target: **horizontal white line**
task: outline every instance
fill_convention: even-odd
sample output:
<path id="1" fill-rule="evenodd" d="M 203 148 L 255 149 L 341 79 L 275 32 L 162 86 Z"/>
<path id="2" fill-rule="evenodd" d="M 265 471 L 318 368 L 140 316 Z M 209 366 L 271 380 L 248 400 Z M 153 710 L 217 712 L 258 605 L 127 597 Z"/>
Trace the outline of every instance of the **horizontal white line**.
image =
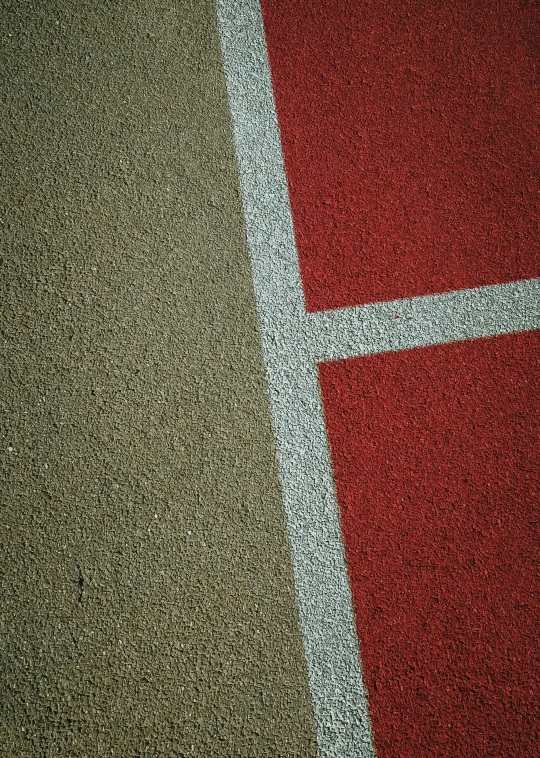
<path id="1" fill-rule="evenodd" d="M 306 347 L 315 363 L 337 360 L 381 352 L 401 350 L 456 341 L 474 339 L 508 333 L 540 329 L 540 278 L 522 281 L 387 302 L 381 302 L 358 307 L 306 314 L 302 332 Z"/>

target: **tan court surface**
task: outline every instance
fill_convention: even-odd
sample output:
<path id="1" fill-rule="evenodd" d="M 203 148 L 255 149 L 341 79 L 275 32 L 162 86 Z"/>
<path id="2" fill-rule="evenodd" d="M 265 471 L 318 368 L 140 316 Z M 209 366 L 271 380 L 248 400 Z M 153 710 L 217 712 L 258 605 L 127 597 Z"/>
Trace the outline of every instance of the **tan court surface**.
<path id="1" fill-rule="evenodd" d="M 2 514 L 0 533 L 0 758 L 44 756 L 315 756 L 314 735 L 278 479 L 214 7 L 212 0 L 81 3 L 74 0 L 23 2 L 12 0 L 1 5 L 2 141 L 0 451 Z"/>

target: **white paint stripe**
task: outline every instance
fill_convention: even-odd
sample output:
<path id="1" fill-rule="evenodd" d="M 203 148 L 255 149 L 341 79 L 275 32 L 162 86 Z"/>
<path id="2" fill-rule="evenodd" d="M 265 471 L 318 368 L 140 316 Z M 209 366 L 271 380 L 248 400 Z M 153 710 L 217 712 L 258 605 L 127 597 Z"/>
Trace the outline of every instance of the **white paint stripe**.
<path id="1" fill-rule="evenodd" d="M 399 350 L 536 329 L 540 329 L 540 278 L 504 284 L 375 304 L 305 315 L 304 336 L 314 362 L 330 361 L 374 353 Z"/>
<path id="2" fill-rule="evenodd" d="M 370 758 L 374 755 L 342 539 L 317 376 L 303 333 L 305 310 L 265 43 L 259 0 L 217 0 L 223 55 L 235 138 L 264 357 L 266 364 L 280 473 L 304 644 L 320 754 L 326 758 Z"/>
<path id="3" fill-rule="evenodd" d="M 317 362 L 539 328 L 540 280 L 534 280 L 312 314 L 306 314 L 260 8 L 258 0 L 216 0 L 250 253 L 284 500 L 319 750 L 322 758 L 374 758 L 374 752 L 352 606 L 317 373 Z"/>

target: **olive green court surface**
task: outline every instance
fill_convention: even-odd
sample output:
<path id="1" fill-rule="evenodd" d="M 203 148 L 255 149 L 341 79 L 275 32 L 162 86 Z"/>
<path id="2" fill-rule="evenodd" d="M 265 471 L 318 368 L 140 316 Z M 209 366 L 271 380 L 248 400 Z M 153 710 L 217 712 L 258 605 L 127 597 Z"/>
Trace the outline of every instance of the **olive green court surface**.
<path id="1" fill-rule="evenodd" d="M 275 453 L 215 6 L 211 0 L 82 3 L 8 1 L 1 4 L 2 74 L 2 273 L 1 456 L 2 511 L 0 560 L 1 618 L 0 757 L 48 756 L 316 756 L 315 735 Z"/>

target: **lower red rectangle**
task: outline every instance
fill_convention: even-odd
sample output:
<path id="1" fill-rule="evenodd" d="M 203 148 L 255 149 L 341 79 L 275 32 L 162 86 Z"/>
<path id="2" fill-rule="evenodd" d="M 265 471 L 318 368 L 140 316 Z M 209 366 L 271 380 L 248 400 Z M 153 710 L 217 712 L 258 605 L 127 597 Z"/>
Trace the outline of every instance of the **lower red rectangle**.
<path id="1" fill-rule="evenodd" d="M 540 755 L 540 650 L 538 505 L 540 452 L 538 422 L 540 336 L 534 332 L 378 355 L 320 365 L 320 376 L 365 677 L 378 758 L 439 757 L 529 757 Z"/>

